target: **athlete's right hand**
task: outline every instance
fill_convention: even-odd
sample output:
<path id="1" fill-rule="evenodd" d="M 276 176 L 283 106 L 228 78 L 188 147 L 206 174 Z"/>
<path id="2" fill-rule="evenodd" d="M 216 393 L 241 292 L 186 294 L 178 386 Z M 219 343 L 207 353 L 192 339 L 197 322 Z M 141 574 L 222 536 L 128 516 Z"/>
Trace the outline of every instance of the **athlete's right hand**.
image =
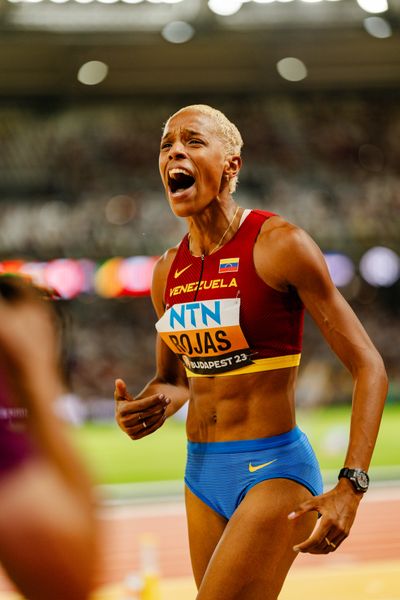
<path id="1" fill-rule="evenodd" d="M 115 404 L 115 412 L 116 420 L 120 428 L 132 439 L 136 440 L 146 436 L 152 433 L 162 426 L 166 419 L 166 410 L 171 401 L 163 394 L 157 394 L 142 398 L 136 399 L 131 395 L 127 391 L 125 382 L 121 379 L 115 380 L 115 390 L 114 394 Z"/>

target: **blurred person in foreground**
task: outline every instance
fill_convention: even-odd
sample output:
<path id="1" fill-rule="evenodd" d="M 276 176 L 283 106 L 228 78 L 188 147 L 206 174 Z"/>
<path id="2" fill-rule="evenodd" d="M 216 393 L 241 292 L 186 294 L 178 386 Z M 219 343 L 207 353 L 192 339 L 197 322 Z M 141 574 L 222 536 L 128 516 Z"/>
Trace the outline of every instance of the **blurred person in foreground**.
<path id="1" fill-rule="evenodd" d="M 0 562 L 11 579 L 28 600 L 85 600 L 91 591 L 96 546 L 94 530 L 94 516 L 91 484 L 86 471 L 71 445 L 55 412 L 55 401 L 63 390 L 60 362 L 60 340 L 58 319 L 48 293 L 34 286 L 19 276 L 4 276 L 0 277 Z"/>
<path id="2" fill-rule="evenodd" d="M 188 449 L 185 493 L 191 557 L 199 600 L 276 600 L 291 564 L 300 551 L 323 555 L 337 549 L 348 535 L 360 501 L 369 484 L 367 473 L 378 432 L 387 390 L 387 379 L 383 362 L 356 316 L 333 284 L 321 251 L 305 232 L 275 214 L 241 208 L 232 197 L 240 170 L 242 141 L 239 131 L 221 112 L 201 104 L 183 108 L 168 119 L 163 131 L 159 159 L 161 177 L 173 214 L 187 220 L 188 232 L 179 245 L 165 252 L 155 267 L 152 290 L 153 303 L 158 316 L 157 374 L 136 398 L 129 394 L 123 380 L 116 380 L 116 418 L 121 428 L 135 441 L 153 432 L 189 399 L 187 422 Z M 304 307 L 310 313 L 330 346 L 352 375 L 354 384 L 350 437 L 344 465 L 335 487 L 324 494 L 319 466 L 305 434 L 295 424 L 295 386 L 301 350 Z"/>

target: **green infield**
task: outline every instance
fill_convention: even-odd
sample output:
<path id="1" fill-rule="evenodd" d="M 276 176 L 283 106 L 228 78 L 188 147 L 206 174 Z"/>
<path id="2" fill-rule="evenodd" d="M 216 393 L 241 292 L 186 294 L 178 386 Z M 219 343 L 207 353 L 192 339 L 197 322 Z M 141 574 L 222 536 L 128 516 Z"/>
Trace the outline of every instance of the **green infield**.
<path id="1" fill-rule="evenodd" d="M 74 431 L 73 436 L 97 482 L 102 484 L 178 480 L 183 479 L 186 437 L 183 423 L 169 419 L 162 428 L 152 435 L 137 441 L 132 441 L 114 424 L 88 424 Z M 315 450 L 324 473 L 336 472 L 343 464 L 348 438 L 350 407 L 330 407 L 298 412 L 298 424 L 307 434 Z M 387 405 L 371 467 L 383 478 L 396 476 L 400 478 L 400 405 Z"/>

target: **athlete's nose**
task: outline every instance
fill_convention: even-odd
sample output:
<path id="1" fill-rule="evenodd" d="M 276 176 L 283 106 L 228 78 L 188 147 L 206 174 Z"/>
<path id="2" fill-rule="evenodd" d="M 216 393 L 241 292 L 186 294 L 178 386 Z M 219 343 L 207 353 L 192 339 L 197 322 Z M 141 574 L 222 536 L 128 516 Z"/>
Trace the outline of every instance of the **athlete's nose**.
<path id="1" fill-rule="evenodd" d="M 181 158 L 185 158 L 186 156 L 185 148 L 182 142 L 178 140 L 171 145 L 171 146 L 169 150 L 169 158 L 174 158 L 172 159 Z"/>

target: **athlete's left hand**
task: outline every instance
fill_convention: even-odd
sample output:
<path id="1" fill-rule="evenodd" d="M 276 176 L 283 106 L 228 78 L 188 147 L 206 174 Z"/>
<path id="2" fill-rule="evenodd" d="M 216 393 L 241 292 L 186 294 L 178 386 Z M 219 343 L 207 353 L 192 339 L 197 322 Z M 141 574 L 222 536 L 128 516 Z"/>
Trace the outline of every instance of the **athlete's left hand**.
<path id="1" fill-rule="evenodd" d="M 342 478 L 333 489 L 324 494 L 314 497 L 298 506 L 295 510 L 288 515 L 288 519 L 295 519 L 299 518 L 306 513 L 312 511 L 317 511 L 321 516 L 309 538 L 298 544 L 293 548 L 295 552 L 299 552 L 315 554 L 325 554 L 335 551 L 348 536 L 355 517 L 358 506 L 363 494 L 355 491 L 350 482 Z"/>

